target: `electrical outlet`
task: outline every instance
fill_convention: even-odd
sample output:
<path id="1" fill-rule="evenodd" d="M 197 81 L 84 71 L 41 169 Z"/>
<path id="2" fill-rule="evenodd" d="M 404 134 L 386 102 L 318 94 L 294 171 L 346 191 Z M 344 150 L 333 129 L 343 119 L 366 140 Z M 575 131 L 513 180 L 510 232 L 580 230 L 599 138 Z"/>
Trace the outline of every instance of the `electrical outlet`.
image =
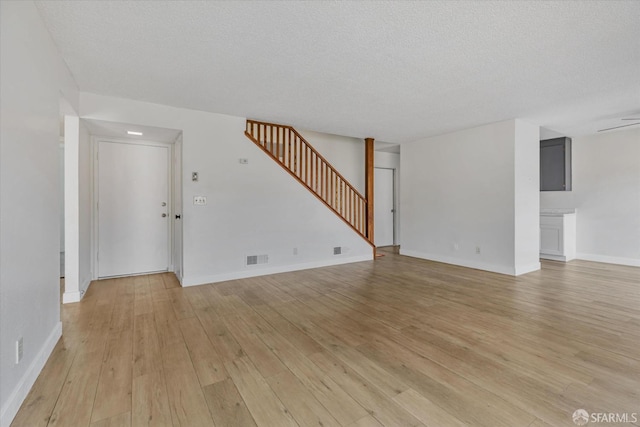
<path id="1" fill-rule="evenodd" d="M 16 356 L 15 363 L 17 364 L 22 360 L 23 356 L 23 337 L 20 337 L 16 342 Z"/>
<path id="2" fill-rule="evenodd" d="M 476 246 L 476 254 L 480 254 L 481 253 L 481 249 L 480 246 Z"/>
<path id="3" fill-rule="evenodd" d="M 296 247 L 297 248 L 293 248 L 293 255 L 298 255 L 298 248 Z"/>
<path id="4" fill-rule="evenodd" d="M 453 243 L 453 250 L 458 251 L 459 249 L 459 244 L 457 243 Z"/>
<path id="5" fill-rule="evenodd" d="M 193 200 L 193 204 L 196 205 L 205 205 L 207 204 L 207 200 L 205 196 L 194 196 Z"/>

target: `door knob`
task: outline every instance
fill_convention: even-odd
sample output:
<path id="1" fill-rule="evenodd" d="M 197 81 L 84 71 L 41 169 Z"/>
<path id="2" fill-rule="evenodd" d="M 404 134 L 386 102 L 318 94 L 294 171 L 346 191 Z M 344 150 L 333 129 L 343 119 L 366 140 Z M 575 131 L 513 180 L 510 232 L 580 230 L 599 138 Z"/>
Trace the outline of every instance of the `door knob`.
<path id="1" fill-rule="evenodd" d="M 168 214 L 164 213 L 162 215 L 163 219 L 165 217 L 167 217 L 167 215 Z"/>
<path id="2" fill-rule="evenodd" d="M 161 206 L 165 207 L 167 205 L 166 202 L 162 202 Z"/>

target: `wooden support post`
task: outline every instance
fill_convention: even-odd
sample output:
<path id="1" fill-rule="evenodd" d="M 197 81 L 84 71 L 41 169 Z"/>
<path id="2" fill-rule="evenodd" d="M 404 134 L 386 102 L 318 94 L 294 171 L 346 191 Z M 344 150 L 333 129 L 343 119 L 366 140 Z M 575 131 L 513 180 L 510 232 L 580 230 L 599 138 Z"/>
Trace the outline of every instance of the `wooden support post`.
<path id="1" fill-rule="evenodd" d="M 374 244 L 374 138 L 365 138 L 365 187 L 366 209 L 366 235 L 371 244 Z M 375 245 L 374 247 L 374 257 L 375 255 Z"/>

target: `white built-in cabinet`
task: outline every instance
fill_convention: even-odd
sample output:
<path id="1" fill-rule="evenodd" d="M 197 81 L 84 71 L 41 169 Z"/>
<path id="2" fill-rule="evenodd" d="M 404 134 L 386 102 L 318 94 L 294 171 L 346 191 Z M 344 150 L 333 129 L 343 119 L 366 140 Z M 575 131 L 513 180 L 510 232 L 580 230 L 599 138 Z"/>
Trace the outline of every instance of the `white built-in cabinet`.
<path id="1" fill-rule="evenodd" d="M 576 258 L 576 214 L 575 209 L 543 209 L 540 214 L 540 258 L 549 259 L 559 261 L 569 261 Z"/>

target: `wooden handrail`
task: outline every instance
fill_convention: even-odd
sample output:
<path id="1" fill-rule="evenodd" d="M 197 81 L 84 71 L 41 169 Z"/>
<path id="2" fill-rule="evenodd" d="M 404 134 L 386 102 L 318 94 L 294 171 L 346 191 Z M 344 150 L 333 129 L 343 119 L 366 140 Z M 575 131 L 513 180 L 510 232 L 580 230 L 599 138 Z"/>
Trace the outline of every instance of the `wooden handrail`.
<path id="1" fill-rule="evenodd" d="M 247 119 L 247 129 L 249 128 L 249 124 L 253 124 L 269 126 L 275 128 L 279 128 L 291 130 L 294 134 L 298 137 L 309 147 L 313 150 L 314 154 L 316 154 L 323 162 L 327 164 L 332 171 L 346 183 L 349 188 L 362 198 L 365 199 L 364 195 L 361 194 L 356 188 L 352 186 L 346 178 L 336 169 L 304 138 L 296 129 L 291 126 L 286 125 L 282 125 L 266 122 L 261 122 Z M 245 134 L 249 131 L 246 129 Z"/>
<path id="2" fill-rule="evenodd" d="M 251 120 L 247 120 L 245 134 L 251 140 L 310 191 L 321 201 L 370 244 L 373 246 L 373 240 L 367 236 L 372 228 L 368 220 L 368 203 L 366 198 L 338 171 L 296 130 L 291 126 Z"/>
<path id="3" fill-rule="evenodd" d="M 290 126 L 285 126 L 292 130 L 295 134 L 297 136 L 307 144 L 323 162 L 327 164 L 330 169 L 339 177 L 345 182 L 350 189 L 362 198 L 365 199 L 365 198 L 356 188 L 352 186 L 346 178 L 337 170 L 318 152 L 305 140 L 303 136 L 292 127 Z M 256 123 L 261 123 L 259 122 L 253 122 Z"/>

